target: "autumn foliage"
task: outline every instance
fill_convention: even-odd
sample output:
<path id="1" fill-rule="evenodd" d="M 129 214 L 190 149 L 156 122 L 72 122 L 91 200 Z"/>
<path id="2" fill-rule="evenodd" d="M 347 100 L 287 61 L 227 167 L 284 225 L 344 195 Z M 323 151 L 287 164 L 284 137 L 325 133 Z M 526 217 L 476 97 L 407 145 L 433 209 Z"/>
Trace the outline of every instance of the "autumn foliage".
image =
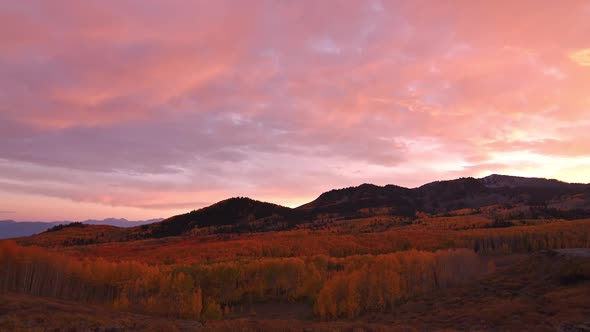
<path id="1" fill-rule="evenodd" d="M 346 272 L 337 274 L 326 282 L 320 292 L 314 308 L 315 312 L 322 318 L 352 318 L 366 312 L 382 312 L 391 311 L 396 305 L 413 296 L 434 290 L 471 281 L 488 272 L 493 271 L 493 266 L 488 265 L 478 256 L 470 250 L 455 250 L 431 252 L 426 252 L 414 250 L 385 255 L 353 257 L 345 260 Z"/>
<path id="2" fill-rule="evenodd" d="M 0 242 L 0 290 L 81 302 L 103 304 L 121 311 L 145 313 L 161 317 L 171 317 L 206 321 L 220 319 L 241 307 L 257 303 L 303 303 L 320 319 L 354 318 L 363 314 L 389 312 L 416 296 L 441 289 L 473 282 L 494 269 L 492 256 L 519 253 L 528 253 L 546 249 L 590 247 L 590 220 L 525 220 L 511 221 L 512 227 L 493 227 L 493 221 L 482 216 L 453 216 L 425 216 L 406 226 L 403 220 L 381 217 L 339 221 L 324 229 L 307 229 L 251 234 L 216 234 L 63 247 L 51 245 L 46 248 L 21 245 L 34 240 L 35 236 L 17 243 L 9 241 Z M 54 235 L 63 243 L 64 234 L 80 231 L 78 227 L 44 234 L 40 243 L 50 243 Z"/>
<path id="3" fill-rule="evenodd" d="M 135 263 L 124 263 L 120 264 L 108 262 L 102 259 L 90 260 L 78 260 L 55 254 L 50 254 L 39 248 L 28 248 L 20 247 L 13 242 L 5 241 L 0 243 L 0 288 L 6 291 L 12 291 L 34 295 L 86 302 L 109 303 L 114 301 L 118 296 L 118 288 L 133 276 L 128 273 Z"/>
<path id="4" fill-rule="evenodd" d="M 303 258 L 272 258 L 241 262 L 168 266 L 155 266 L 134 262 L 109 262 L 102 259 L 78 259 L 50 253 L 38 248 L 17 246 L 14 242 L 1 242 L 0 247 L 0 286 L 2 290 L 90 303 L 102 303 L 112 305 L 117 309 L 150 313 L 163 316 L 197 319 L 221 319 L 223 309 L 240 304 L 272 300 L 289 302 L 304 301 L 313 304 L 317 315 L 323 318 L 352 317 L 364 312 L 390 310 L 396 303 L 414 295 L 435 289 L 472 280 L 489 270 L 484 260 L 469 250 L 459 250 L 431 252 L 410 251 L 377 256 L 365 255 L 337 258 L 318 256 Z"/>

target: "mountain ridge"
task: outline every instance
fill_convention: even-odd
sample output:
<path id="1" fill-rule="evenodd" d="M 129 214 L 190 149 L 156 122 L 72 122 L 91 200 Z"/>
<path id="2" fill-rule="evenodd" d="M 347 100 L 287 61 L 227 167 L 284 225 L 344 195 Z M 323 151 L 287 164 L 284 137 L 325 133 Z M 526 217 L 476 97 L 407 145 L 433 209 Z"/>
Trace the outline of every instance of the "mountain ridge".
<path id="1" fill-rule="evenodd" d="M 457 179 L 431 182 L 415 188 L 408 188 L 390 184 L 383 186 L 365 183 L 358 186 L 330 190 L 319 195 L 316 199 L 295 208 L 291 208 L 245 197 L 235 197 L 223 200 L 209 206 L 174 216 L 152 223 L 128 228 L 125 235 L 116 238 L 139 239 L 189 235 L 201 232 L 228 233 L 259 232 L 291 229 L 302 224 L 385 215 L 395 216 L 409 220 L 415 219 L 418 214 L 440 214 L 462 209 L 478 209 L 491 206 L 503 206 L 507 209 L 513 209 L 522 215 L 534 217 L 541 215 L 553 218 L 575 218 L 581 216 L 590 216 L 590 185 L 567 183 L 551 179 L 531 178 L 493 174 L 482 178 L 464 177 Z"/>
<path id="2" fill-rule="evenodd" d="M 285 207 L 272 203 L 258 201 L 250 198 L 240 197 L 227 199 L 191 212 L 171 217 L 159 223 L 142 226 L 149 236 L 159 237 L 188 234 L 194 229 L 215 226 L 223 228 L 225 232 L 260 231 L 277 229 L 277 225 L 281 224 L 287 228 L 294 227 L 299 224 L 319 220 L 347 219 L 382 214 L 393 215 L 406 218 L 413 218 L 418 212 L 433 213 L 442 213 L 463 208 L 478 208 L 490 205 L 505 204 L 534 206 L 553 204 L 557 201 L 563 202 L 568 195 L 583 195 L 588 208 L 590 208 L 590 186 L 583 184 L 572 184 L 552 179 L 519 177 L 506 175 L 492 174 L 483 178 L 465 177 L 451 180 L 435 181 L 413 188 L 408 188 L 391 184 L 382 186 L 366 183 L 356 186 L 326 191 L 310 202 L 294 208 Z M 220 212 L 221 208 L 229 211 Z"/>
<path id="3" fill-rule="evenodd" d="M 282 223 L 290 224 L 303 215 L 294 209 L 269 202 L 264 202 L 245 197 L 232 197 L 202 208 L 183 214 L 170 217 L 160 222 L 142 226 L 139 229 L 153 237 L 174 236 L 190 232 L 196 228 L 209 227 L 213 226 L 220 227 L 224 226 L 231 227 L 230 231 L 252 231 L 256 230 L 255 222 L 267 228 Z"/>

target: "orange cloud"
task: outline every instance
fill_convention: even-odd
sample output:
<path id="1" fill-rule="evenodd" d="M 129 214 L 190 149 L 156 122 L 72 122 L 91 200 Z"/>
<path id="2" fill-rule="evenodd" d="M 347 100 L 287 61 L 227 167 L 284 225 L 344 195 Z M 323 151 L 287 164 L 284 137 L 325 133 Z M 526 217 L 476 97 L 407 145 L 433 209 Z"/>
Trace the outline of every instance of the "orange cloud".
<path id="1" fill-rule="evenodd" d="M 584 49 L 573 52 L 569 54 L 569 58 L 573 61 L 581 66 L 590 66 L 590 48 L 586 48 L 588 49 Z"/>
<path id="2" fill-rule="evenodd" d="M 485 174 L 489 172 L 556 177 L 590 183 L 583 171 L 590 153 L 587 143 L 590 75 L 587 32 L 590 28 L 587 1 L 570 1 L 567 6 L 539 1 L 449 2 L 411 1 L 282 2 L 184 1 L 155 2 L 59 0 L 39 3 L 7 2 L 0 5 L 0 185 L 0 191 L 22 195 L 39 195 L 60 200 L 61 211 L 80 211 L 75 204 L 93 204 L 116 212 L 157 216 L 231 196 L 246 195 L 294 206 L 325 190 L 367 182 L 413 186 L 436 179 Z"/>

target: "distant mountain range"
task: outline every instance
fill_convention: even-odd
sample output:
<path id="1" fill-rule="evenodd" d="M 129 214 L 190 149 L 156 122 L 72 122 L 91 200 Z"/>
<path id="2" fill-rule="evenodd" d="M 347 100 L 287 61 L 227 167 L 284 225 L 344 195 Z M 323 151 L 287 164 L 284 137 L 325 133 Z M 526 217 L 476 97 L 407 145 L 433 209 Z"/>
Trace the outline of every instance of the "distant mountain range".
<path id="1" fill-rule="evenodd" d="M 36 221 L 26 221 L 0 220 L 0 239 L 2 239 L 29 236 L 43 232 L 52 227 L 59 225 L 63 225 L 71 223 L 71 221 L 40 222 Z M 88 220 L 82 221 L 82 223 L 92 225 L 109 225 L 119 227 L 132 227 L 157 222 L 162 221 L 162 218 L 139 221 L 129 221 L 123 218 L 109 218 L 101 220 Z"/>
<path id="2" fill-rule="evenodd" d="M 494 174 L 480 179 L 469 177 L 446 181 L 437 181 L 415 188 L 407 188 L 394 185 L 379 186 L 368 184 L 325 192 L 313 201 L 296 208 L 291 208 L 243 197 L 231 198 L 203 208 L 162 220 L 131 222 L 121 219 L 108 219 L 104 221 L 86 221 L 85 224 L 103 224 L 135 227 L 93 230 L 91 226 L 86 226 L 84 233 L 87 238 L 78 240 L 84 243 L 94 243 L 174 236 L 184 236 L 199 233 L 240 233 L 285 230 L 297 227 L 323 227 L 336 220 L 388 215 L 410 222 L 419 216 L 463 213 L 483 214 L 493 219 L 573 219 L 590 218 L 590 185 L 567 183 L 551 179 L 518 177 Z M 43 228 L 36 229 L 31 225 L 25 225 L 21 233 L 6 233 L 0 224 L 0 234 L 4 237 L 30 234 L 45 230 L 53 224 L 42 224 Z"/>
<path id="3" fill-rule="evenodd" d="M 567 183 L 552 179 L 519 177 L 494 174 L 483 178 L 461 178 L 453 180 L 432 182 L 416 188 L 407 188 L 394 185 L 379 186 L 371 184 L 363 184 L 359 186 L 332 190 L 321 194 L 317 199 L 294 209 L 247 198 L 231 198 L 207 207 L 184 214 L 171 217 L 160 222 L 138 227 L 135 238 L 187 235 L 199 228 L 217 227 L 216 232 L 241 232 L 266 231 L 292 228 L 299 224 L 312 223 L 324 220 L 359 218 L 377 215 L 389 215 L 412 219 L 419 213 L 439 214 L 462 209 L 479 209 L 485 207 L 516 213 L 521 217 L 540 218 L 540 217 L 570 219 L 590 217 L 590 185 Z"/>

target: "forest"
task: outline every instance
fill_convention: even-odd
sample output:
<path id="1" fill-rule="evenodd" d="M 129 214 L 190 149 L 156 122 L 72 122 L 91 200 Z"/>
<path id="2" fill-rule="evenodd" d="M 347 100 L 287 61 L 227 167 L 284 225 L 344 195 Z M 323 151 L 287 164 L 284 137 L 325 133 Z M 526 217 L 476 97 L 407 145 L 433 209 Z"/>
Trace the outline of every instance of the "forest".
<path id="1" fill-rule="evenodd" d="M 0 262 L 2 266 L 0 285 L 2 290 L 87 303 L 98 303 L 110 305 L 119 310 L 129 310 L 167 316 L 207 320 L 220 318 L 241 305 L 258 301 L 301 302 L 309 303 L 319 318 L 353 318 L 365 312 L 386 312 L 408 297 L 436 289 L 468 282 L 492 271 L 493 265 L 470 250 L 462 249 L 431 252 L 413 250 L 381 255 L 355 255 L 344 258 L 334 258 L 321 255 L 303 258 L 268 258 L 225 263 L 180 265 L 151 265 L 135 262 L 110 262 L 102 258 L 78 260 L 37 248 L 22 247 L 13 242 L 5 241 L 0 244 Z"/>
<path id="2" fill-rule="evenodd" d="M 195 238 L 175 238 L 155 244 L 149 240 L 88 245 L 38 247 L 29 245 L 26 241 L 0 241 L 0 289 L 9 292 L 105 306 L 117 311 L 207 322 L 250 316 L 256 304 L 265 303 L 301 304 L 309 308 L 312 320 L 326 321 L 361 318 L 369 314 L 387 314 L 414 298 L 437 291 L 475 283 L 495 273 L 496 258 L 551 249 L 590 247 L 590 220 L 530 222 L 532 224 L 500 228 L 488 227 L 480 217 L 461 216 L 455 217 L 424 218 L 411 226 L 401 226 L 377 232 L 366 232 L 365 227 L 381 229 L 387 218 L 372 218 L 368 220 L 347 220 L 324 230 L 303 229 L 236 236 L 208 235 Z M 78 231 L 78 227 L 64 227 L 60 231 Z M 52 229 L 46 236 L 60 232 Z"/>
<path id="3" fill-rule="evenodd" d="M 457 325 L 454 319 L 459 316 L 466 331 L 484 322 L 488 330 L 509 330 L 536 322 L 538 330 L 557 328 L 590 313 L 590 304 L 580 299 L 590 296 L 590 221 L 580 212 L 589 197 L 587 187 L 567 185 L 553 196 L 548 188 L 535 195 L 522 195 L 523 189 L 495 189 L 492 193 L 472 179 L 449 183 L 435 183 L 413 192 L 396 186 L 381 187 L 366 185 L 329 192 L 300 208 L 292 209 L 244 198 L 236 198 L 148 225 L 127 228 L 76 223 L 54 227 L 40 234 L 0 242 L 0 297 L 12 311 L 33 299 L 44 299 L 40 304 L 53 308 L 77 304 L 103 312 L 100 317 L 117 317 L 126 330 L 149 330 L 152 326 L 166 326 L 165 330 L 236 330 L 335 331 L 346 330 L 389 331 L 393 325 L 414 330 L 455 329 Z M 0 321 L 0 331 L 16 330 L 31 323 L 17 314 Z M 397 206 L 410 199 L 421 200 L 411 206 L 423 209 L 410 214 Z M 505 307 L 530 318 L 516 321 L 499 309 Z M 47 322 L 50 309 L 40 309 L 39 321 Z M 79 313 L 91 322 L 97 315 Z M 67 317 L 69 310 L 63 310 L 54 317 Z M 442 196 L 437 202 L 432 199 L 434 192 Z M 386 195 L 407 195 L 391 199 Z M 38 323 L 45 328 L 56 324 Z M 555 303 L 555 309 L 545 303 Z"/>

